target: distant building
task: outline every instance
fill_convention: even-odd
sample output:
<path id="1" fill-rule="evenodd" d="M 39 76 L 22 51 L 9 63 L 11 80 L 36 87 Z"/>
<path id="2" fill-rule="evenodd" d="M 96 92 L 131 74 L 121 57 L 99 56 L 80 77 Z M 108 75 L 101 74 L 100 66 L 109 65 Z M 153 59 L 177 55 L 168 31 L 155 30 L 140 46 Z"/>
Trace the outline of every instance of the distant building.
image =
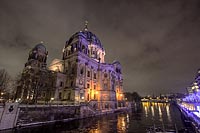
<path id="1" fill-rule="evenodd" d="M 79 31 L 72 35 L 66 43 L 63 49 L 62 53 L 63 55 L 62 59 L 54 59 L 48 69 L 46 66 L 46 61 L 48 53 L 45 47 L 42 43 L 37 45 L 30 51 L 28 60 L 23 71 L 22 75 L 21 84 L 17 90 L 17 98 L 23 102 L 44 103 L 50 102 L 60 104 L 76 104 L 87 103 L 91 104 L 95 108 L 100 109 L 104 109 L 115 108 L 119 106 L 124 106 L 123 81 L 121 70 L 121 64 L 117 61 L 115 61 L 111 64 L 105 62 L 105 51 L 102 44 L 95 34 L 89 31 L 86 25 L 83 31 Z"/>
<path id="2" fill-rule="evenodd" d="M 200 68 L 197 72 L 195 79 L 189 87 L 187 87 L 188 94 L 191 94 L 196 93 L 200 91 L 199 89 L 200 85 Z"/>

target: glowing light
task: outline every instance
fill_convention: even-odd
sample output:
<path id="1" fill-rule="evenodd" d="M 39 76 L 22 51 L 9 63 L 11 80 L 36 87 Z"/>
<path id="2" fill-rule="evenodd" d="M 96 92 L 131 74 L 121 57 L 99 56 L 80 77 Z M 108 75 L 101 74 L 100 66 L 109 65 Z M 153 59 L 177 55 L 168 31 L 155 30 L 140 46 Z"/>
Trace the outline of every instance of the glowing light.
<path id="1" fill-rule="evenodd" d="M 52 101 L 55 99 L 52 97 L 51 100 Z"/>
<path id="2" fill-rule="evenodd" d="M 194 85 L 192 88 L 193 89 L 195 89 Z"/>
<path id="3" fill-rule="evenodd" d="M 20 102 L 21 100 L 21 98 L 20 98 L 16 100 L 16 102 Z"/>
<path id="4" fill-rule="evenodd" d="M 127 114 L 126 118 L 127 116 L 127 121 L 129 124 L 129 115 Z"/>

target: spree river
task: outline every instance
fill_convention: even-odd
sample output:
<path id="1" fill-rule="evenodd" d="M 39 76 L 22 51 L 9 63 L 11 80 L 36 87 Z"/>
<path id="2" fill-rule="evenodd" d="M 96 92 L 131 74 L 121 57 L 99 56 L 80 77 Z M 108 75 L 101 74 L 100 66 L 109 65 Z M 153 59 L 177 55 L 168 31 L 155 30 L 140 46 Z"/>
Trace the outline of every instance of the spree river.
<path id="1" fill-rule="evenodd" d="M 89 118 L 85 119 L 72 121 L 67 123 L 50 125 L 46 126 L 38 127 L 34 127 L 25 129 L 21 129 L 13 131 L 7 131 L 9 132 L 30 133 L 145 133 L 147 128 L 153 126 L 155 123 L 155 126 L 159 126 L 164 125 L 165 128 L 172 127 L 176 124 L 176 126 L 179 130 L 183 128 L 185 128 L 181 118 L 181 116 L 180 112 L 176 106 L 172 104 L 168 103 L 150 103 L 146 102 L 141 104 L 140 108 L 136 109 L 138 108 L 133 109 L 131 113 L 125 113 L 111 114 L 97 117 L 93 118 Z"/>

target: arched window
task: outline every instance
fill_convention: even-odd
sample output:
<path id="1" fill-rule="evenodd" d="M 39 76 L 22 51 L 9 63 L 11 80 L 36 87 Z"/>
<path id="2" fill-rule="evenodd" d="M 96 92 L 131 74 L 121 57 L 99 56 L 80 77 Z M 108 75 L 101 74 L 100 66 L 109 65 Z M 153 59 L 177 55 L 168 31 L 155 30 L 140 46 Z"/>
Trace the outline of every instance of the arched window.
<path id="1" fill-rule="evenodd" d="M 71 81 L 71 88 L 73 85 L 73 81 Z"/>
<path id="2" fill-rule="evenodd" d="M 91 51 L 87 50 L 87 54 L 91 53 L 89 52 Z"/>
<path id="3" fill-rule="evenodd" d="M 83 74 L 83 68 L 81 68 L 80 73 L 82 76 Z"/>
<path id="4" fill-rule="evenodd" d="M 74 52 L 74 48 L 72 44 L 71 49 L 71 53 L 73 53 Z"/>
<path id="5" fill-rule="evenodd" d="M 85 54 L 88 54 L 88 49 L 86 49 L 85 52 Z"/>
<path id="6" fill-rule="evenodd" d="M 70 49 L 68 52 L 68 55 L 72 54 L 71 53 Z"/>
<path id="7" fill-rule="evenodd" d="M 106 79 L 108 77 L 107 73 L 105 73 L 104 76 Z"/>
<path id="8" fill-rule="evenodd" d="M 83 53 L 85 53 L 85 47 L 86 46 L 82 45 L 82 49 L 81 47 Z"/>

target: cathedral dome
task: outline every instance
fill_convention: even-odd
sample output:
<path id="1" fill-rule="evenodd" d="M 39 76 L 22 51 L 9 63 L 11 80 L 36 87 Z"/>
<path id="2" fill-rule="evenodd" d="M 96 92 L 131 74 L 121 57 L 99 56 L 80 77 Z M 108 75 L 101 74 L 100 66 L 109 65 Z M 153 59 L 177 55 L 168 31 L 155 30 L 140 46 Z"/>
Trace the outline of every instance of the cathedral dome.
<path id="1" fill-rule="evenodd" d="M 70 37 L 70 38 L 66 43 L 66 47 L 70 45 L 74 42 L 79 40 L 80 38 L 84 39 L 89 42 L 88 45 L 91 45 L 92 44 L 97 46 L 102 49 L 104 49 L 103 46 L 97 36 L 93 33 L 87 30 L 83 30 L 85 31 L 81 31 L 77 32 Z"/>
<path id="2" fill-rule="evenodd" d="M 46 48 L 43 43 L 42 41 L 41 43 L 37 44 L 33 49 L 32 51 L 37 50 L 37 51 L 40 50 L 40 52 L 44 53 L 48 52 L 46 50 Z"/>
<path id="3" fill-rule="evenodd" d="M 42 42 L 38 44 L 29 52 L 29 56 L 28 60 L 38 60 L 38 61 L 46 63 L 47 55 L 48 55 L 48 51 L 47 51 L 45 46 L 44 46 L 43 42 Z"/>
<path id="4" fill-rule="evenodd" d="M 87 22 L 83 31 L 76 32 L 76 33 L 72 35 L 66 43 L 63 50 L 63 59 L 64 59 L 74 53 L 79 52 L 80 52 L 90 57 L 91 58 L 95 59 L 97 61 L 104 62 L 105 51 L 102 44 L 101 43 L 99 39 L 96 35 L 89 31 L 87 27 Z"/>

